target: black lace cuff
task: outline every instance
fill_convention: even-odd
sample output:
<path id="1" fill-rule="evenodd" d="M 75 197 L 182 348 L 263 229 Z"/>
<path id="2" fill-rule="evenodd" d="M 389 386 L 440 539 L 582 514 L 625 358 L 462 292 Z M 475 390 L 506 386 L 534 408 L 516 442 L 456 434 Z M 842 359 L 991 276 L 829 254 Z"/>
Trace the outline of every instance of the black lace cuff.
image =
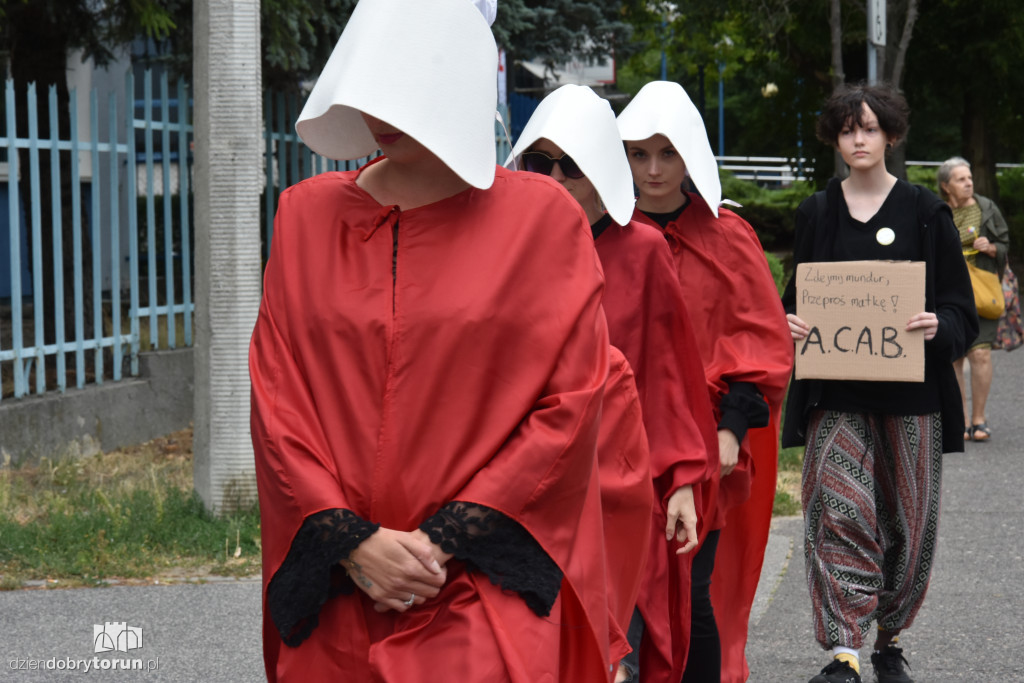
<path id="1" fill-rule="evenodd" d="M 286 559 L 270 581 L 267 591 L 267 607 L 285 645 L 295 647 L 304 641 L 317 626 L 319 611 L 328 599 L 340 594 L 351 594 L 356 588 L 338 562 L 348 557 L 355 548 L 378 529 L 380 525 L 366 521 L 346 509 L 329 509 L 308 516 L 294 538 Z"/>
<path id="2" fill-rule="evenodd" d="M 469 570 L 483 572 L 496 585 L 519 594 L 533 612 L 539 616 L 548 616 L 560 589 L 563 574 L 558 566 L 522 526 L 496 510 L 481 505 L 458 501 L 452 501 L 418 527 L 445 552 L 464 562 Z"/>

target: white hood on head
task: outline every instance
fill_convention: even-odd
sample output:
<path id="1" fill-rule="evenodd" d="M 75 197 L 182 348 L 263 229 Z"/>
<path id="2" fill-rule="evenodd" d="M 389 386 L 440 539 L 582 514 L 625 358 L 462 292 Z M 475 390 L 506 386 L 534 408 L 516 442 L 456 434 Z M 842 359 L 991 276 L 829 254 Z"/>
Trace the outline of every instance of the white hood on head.
<path id="1" fill-rule="evenodd" d="M 677 82 L 655 81 L 645 85 L 616 119 L 621 140 L 645 140 L 657 134 L 665 135 L 682 157 L 688 173 L 697 189 L 717 218 L 722 192 L 718 168 L 703 121 L 698 110 L 684 90 Z"/>
<path id="2" fill-rule="evenodd" d="M 497 48 L 486 20 L 471 2 L 458 0 L 360 0 L 296 122 L 296 132 L 313 151 L 331 159 L 357 159 L 373 153 L 378 147 L 362 118 L 360 111 L 390 124 L 422 144 L 469 184 L 486 190 L 493 183 L 495 164 L 494 114 L 497 96 Z"/>
<path id="3" fill-rule="evenodd" d="M 630 222 L 635 202 L 631 172 L 616 125 L 615 116 L 608 102 L 600 97 L 589 87 L 567 84 L 548 95 L 539 105 L 525 127 L 505 165 L 509 165 L 539 139 L 546 138 L 559 147 L 575 161 L 592 184 L 612 219 L 621 226 Z"/>

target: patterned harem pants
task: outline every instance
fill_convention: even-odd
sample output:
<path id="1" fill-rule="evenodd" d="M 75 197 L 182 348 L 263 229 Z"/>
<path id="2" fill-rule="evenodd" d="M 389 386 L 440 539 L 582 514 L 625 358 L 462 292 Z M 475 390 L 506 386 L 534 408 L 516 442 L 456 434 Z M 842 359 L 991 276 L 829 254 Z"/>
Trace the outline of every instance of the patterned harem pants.
<path id="1" fill-rule="evenodd" d="M 802 496 L 805 525 L 804 545 L 807 575 L 813 607 L 816 640 L 826 649 L 838 646 L 859 649 L 872 620 L 889 632 L 909 627 L 924 600 L 935 555 L 942 465 L 941 424 L 940 414 L 906 416 L 814 410 L 810 417 L 803 473 Z"/>

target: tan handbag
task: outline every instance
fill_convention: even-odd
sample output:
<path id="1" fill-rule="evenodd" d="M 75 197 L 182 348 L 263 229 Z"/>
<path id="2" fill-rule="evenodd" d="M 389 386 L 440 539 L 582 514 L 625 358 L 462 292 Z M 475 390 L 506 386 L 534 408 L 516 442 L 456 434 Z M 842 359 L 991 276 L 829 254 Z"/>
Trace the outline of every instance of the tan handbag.
<path id="1" fill-rule="evenodd" d="M 1005 309 L 1005 302 L 1001 283 L 999 277 L 995 274 L 980 268 L 968 260 L 967 264 L 973 288 L 978 315 L 983 318 L 996 320 L 1001 317 Z"/>

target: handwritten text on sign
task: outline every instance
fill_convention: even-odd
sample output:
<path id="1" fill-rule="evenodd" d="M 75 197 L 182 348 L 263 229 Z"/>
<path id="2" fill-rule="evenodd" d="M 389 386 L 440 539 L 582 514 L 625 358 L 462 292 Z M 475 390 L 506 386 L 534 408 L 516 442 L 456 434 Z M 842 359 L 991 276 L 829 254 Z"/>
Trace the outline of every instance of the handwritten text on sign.
<path id="1" fill-rule="evenodd" d="M 925 310 L 925 264 L 920 262 L 849 261 L 845 262 L 799 264 L 795 274 L 797 315 L 811 327 L 809 335 L 796 343 L 796 378 L 901 381 L 924 381 L 924 336 L 922 331 L 907 332 L 906 325 L 912 316 Z"/>

